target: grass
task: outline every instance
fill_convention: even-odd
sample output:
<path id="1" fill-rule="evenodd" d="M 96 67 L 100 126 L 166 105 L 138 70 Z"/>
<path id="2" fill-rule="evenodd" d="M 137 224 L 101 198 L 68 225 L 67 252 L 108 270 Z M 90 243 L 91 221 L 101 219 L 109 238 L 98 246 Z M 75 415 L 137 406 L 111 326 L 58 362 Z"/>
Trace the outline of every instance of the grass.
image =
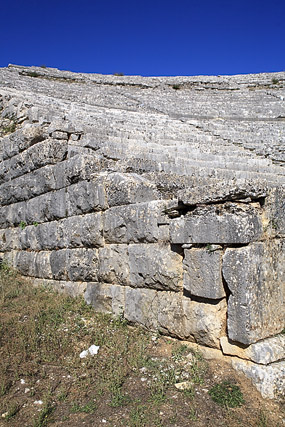
<path id="1" fill-rule="evenodd" d="M 221 406 L 228 408 L 233 408 L 238 407 L 244 404 L 244 399 L 240 388 L 236 385 L 228 381 L 223 381 L 223 382 L 212 387 L 209 391 L 209 393 L 213 400 L 215 402 Z"/>
<path id="2" fill-rule="evenodd" d="M 91 425 L 94 420 L 107 419 L 109 425 L 136 427 L 147 426 L 169 426 L 173 425 L 186 426 L 197 420 L 204 425 L 207 421 L 210 412 L 212 419 L 223 416 L 222 408 L 208 400 L 203 388 L 212 384 L 208 365 L 199 353 L 190 349 L 185 344 L 156 335 L 154 340 L 153 334 L 138 327 L 130 327 L 122 315 L 115 317 L 108 314 L 95 313 L 81 298 L 72 298 L 56 293 L 45 287 L 34 287 L 3 263 L 0 270 L 0 309 L 1 313 L 0 334 L 0 413 L 11 426 L 28 425 L 35 427 L 42 427 L 50 425 Z M 78 358 L 81 351 L 89 348 L 91 344 L 100 345 L 99 354 L 83 359 Z M 175 387 L 175 383 L 189 381 L 189 388 L 180 392 Z M 260 413 L 255 412 L 256 421 L 261 421 Z M 231 396 L 226 406 L 230 406 L 235 397 Z M 41 406 L 35 402 L 40 400 L 44 402 Z M 234 396 L 238 395 L 233 385 Z"/>
<path id="3" fill-rule="evenodd" d="M 16 122 L 14 121 L 12 121 L 10 125 L 6 126 L 2 126 L 1 129 L 3 135 L 7 135 L 12 133 L 15 132 L 16 128 Z"/>

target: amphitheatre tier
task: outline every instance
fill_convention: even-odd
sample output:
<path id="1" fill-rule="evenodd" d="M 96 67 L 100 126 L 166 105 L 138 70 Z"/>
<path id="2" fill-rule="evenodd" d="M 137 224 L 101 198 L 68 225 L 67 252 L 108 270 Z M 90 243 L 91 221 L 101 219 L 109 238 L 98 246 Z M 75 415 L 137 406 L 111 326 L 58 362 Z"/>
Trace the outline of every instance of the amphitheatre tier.
<path id="1" fill-rule="evenodd" d="M 231 356 L 233 365 L 250 377 L 264 396 L 272 397 L 284 393 L 285 377 L 284 357 L 285 273 L 285 72 L 232 76 L 148 77 L 76 73 L 47 68 L 10 65 L 0 71 L 0 257 L 37 283 L 46 283 L 74 295 L 80 293 L 96 310 L 120 313 L 129 321 L 163 333 L 206 346 Z"/>

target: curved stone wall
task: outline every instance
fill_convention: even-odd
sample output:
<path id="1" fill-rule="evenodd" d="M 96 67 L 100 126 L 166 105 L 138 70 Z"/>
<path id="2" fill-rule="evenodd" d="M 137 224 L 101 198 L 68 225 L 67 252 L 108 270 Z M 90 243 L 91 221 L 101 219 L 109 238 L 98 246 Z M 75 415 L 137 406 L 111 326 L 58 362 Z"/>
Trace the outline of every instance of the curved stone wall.
<path id="1" fill-rule="evenodd" d="M 0 150 L 1 158 L 0 181 L 0 246 L 1 258 L 38 283 L 44 282 L 73 295 L 82 293 L 89 304 L 99 311 L 110 311 L 123 316 L 130 322 L 137 323 L 162 333 L 217 349 L 233 357 L 234 366 L 252 378 L 264 396 L 275 397 L 284 388 L 285 248 L 284 100 L 285 88 L 285 73 L 244 76 L 153 78 L 108 76 L 80 74 L 47 69 L 11 66 L 0 70 Z"/>

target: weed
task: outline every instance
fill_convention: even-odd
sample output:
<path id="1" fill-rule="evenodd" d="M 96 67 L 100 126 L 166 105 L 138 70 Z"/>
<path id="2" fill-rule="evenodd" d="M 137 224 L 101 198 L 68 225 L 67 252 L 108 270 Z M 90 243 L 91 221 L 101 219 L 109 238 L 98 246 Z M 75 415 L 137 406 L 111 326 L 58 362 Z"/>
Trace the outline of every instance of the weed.
<path id="1" fill-rule="evenodd" d="M 189 353 L 189 348 L 188 346 L 184 344 L 179 344 L 181 345 L 176 345 L 172 350 L 172 356 L 173 360 L 178 362 L 181 361 L 186 354 Z"/>
<path id="2" fill-rule="evenodd" d="M 22 230 L 24 230 L 27 224 L 25 223 L 27 222 L 21 221 L 19 225 Z"/>
<path id="3" fill-rule="evenodd" d="M 191 408 L 189 411 L 189 415 L 188 416 L 191 421 L 197 421 L 198 418 L 196 412 L 195 408 Z"/>
<path id="4" fill-rule="evenodd" d="M 2 129 L 2 133 L 5 135 L 15 132 L 16 128 L 16 121 L 13 121 L 10 125 L 7 126 L 3 126 Z"/>
<path id="5" fill-rule="evenodd" d="M 122 72 L 118 73 L 115 73 L 112 75 L 117 76 L 124 76 L 124 73 L 120 73 Z"/>
<path id="6" fill-rule="evenodd" d="M 20 405 L 16 403 L 12 403 L 8 408 L 7 415 L 6 413 L 5 420 L 8 421 L 16 415 L 19 411 L 21 407 Z"/>
<path id="7" fill-rule="evenodd" d="M 48 423 L 49 419 L 51 415 L 54 411 L 55 410 L 55 406 L 50 403 L 52 402 L 48 401 L 44 404 L 44 405 L 40 412 L 38 416 L 34 421 L 33 427 L 45 427 Z"/>
<path id="8" fill-rule="evenodd" d="M 71 412 L 76 413 L 93 413 L 96 411 L 97 407 L 96 403 L 93 401 L 91 401 L 84 405 L 73 404 L 72 409 L 71 407 Z"/>
<path id="9" fill-rule="evenodd" d="M 243 396 L 241 391 L 239 387 L 232 383 L 228 381 L 224 381 L 220 384 L 217 384 L 210 389 L 209 393 L 213 400 L 215 402 L 221 406 L 226 407 L 230 407 L 232 408 L 241 406 L 244 402 Z"/>
<path id="10" fill-rule="evenodd" d="M 268 423 L 267 425 L 267 416 L 266 414 L 262 409 L 259 414 L 258 421 L 258 427 L 267 427 Z"/>
<path id="11" fill-rule="evenodd" d="M 275 85 L 279 83 L 279 79 L 273 78 L 272 79 L 272 84 L 273 84 Z"/>
<path id="12" fill-rule="evenodd" d="M 183 391 L 184 396 L 187 398 L 192 400 L 193 398 L 194 400 L 195 393 L 194 389 L 191 387 L 188 388 L 184 390 Z"/>
<path id="13" fill-rule="evenodd" d="M 33 224 L 33 226 L 37 227 L 39 225 L 38 222 L 34 221 Z"/>
<path id="14" fill-rule="evenodd" d="M 180 90 L 181 89 L 181 85 L 177 84 L 173 84 L 172 87 L 174 90 Z"/>

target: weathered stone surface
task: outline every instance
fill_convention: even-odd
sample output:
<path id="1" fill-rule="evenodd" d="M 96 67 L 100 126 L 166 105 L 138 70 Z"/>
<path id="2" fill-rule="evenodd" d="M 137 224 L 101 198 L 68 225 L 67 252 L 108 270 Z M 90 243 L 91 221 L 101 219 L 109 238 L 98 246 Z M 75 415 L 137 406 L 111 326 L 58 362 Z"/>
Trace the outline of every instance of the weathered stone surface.
<path id="1" fill-rule="evenodd" d="M 85 290 L 86 290 L 87 284 L 86 282 L 81 282 L 63 281 L 44 279 L 45 280 L 41 279 L 34 278 L 33 283 L 37 286 L 45 286 L 57 291 L 60 292 L 64 293 L 73 297 L 76 297 L 84 294 Z"/>
<path id="2" fill-rule="evenodd" d="M 214 245 L 209 245 L 209 247 L 199 249 L 195 248 L 189 249 L 185 249 L 184 254 L 183 266 L 184 270 L 183 279 L 183 287 L 192 295 L 204 298 L 213 299 L 220 299 L 226 296 L 225 290 L 223 285 L 221 268 L 222 266 L 222 257 L 223 253 L 220 246 Z"/>
<path id="3" fill-rule="evenodd" d="M 89 249 L 81 248 L 79 249 L 67 250 L 66 267 L 67 274 L 67 278 L 72 281 L 98 281 L 98 249 Z"/>
<path id="4" fill-rule="evenodd" d="M 281 334 L 274 337 L 268 338 L 253 344 L 246 347 L 242 347 L 229 342 L 228 338 L 225 336 L 220 339 L 222 350 L 224 354 L 236 356 L 241 358 L 250 360 L 256 363 L 265 365 L 285 359 L 285 335 Z"/>
<path id="5" fill-rule="evenodd" d="M 261 365 L 256 364 L 252 362 L 239 359 L 233 359 L 232 364 L 235 369 L 244 373 L 252 382 L 260 392 L 264 398 L 271 398 L 269 399 L 284 397 L 285 393 L 285 361 L 278 362 L 267 366 Z"/>
<path id="6" fill-rule="evenodd" d="M 193 243 L 216 244 L 220 244 L 224 243 L 231 244 L 242 244 L 257 240 L 261 237 L 262 231 L 262 226 L 258 210 L 250 206 L 232 203 L 228 203 L 221 205 L 216 205 L 203 208 L 198 208 L 184 216 L 170 221 L 170 238 L 172 243 L 177 244 Z"/>
<path id="7" fill-rule="evenodd" d="M 104 188 L 102 184 L 91 181 L 83 181 L 76 184 L 69 186 L 67 190 L 67 212 L 68 216 L 78 215 L 95 211 L 105 210 L 107 206 Z"/>
<path id="8" fill-rule="evenodd" d="M 100 211 L 97 213 L 93 213 L 87 214 L 83 216 L 76 216 L 65 219 L 62 222 L 61 228 L 64 230 L 65 238 L 65 246 L 70 248 L 79 247 L 99 247 L 104 245 L 102 218 Z"/>
<path id="9" fill-rule="evenodd" d="M 125 205 L 129 204 L 145 202 L 157 199 L 159 199 L 159 193 L 157 190 L 155 185 L 151 182 L 142 177 L 137 174 L 131 174 L 113 173 L 106 176 L 105 181 L 108 204 L 110 207 L 120 205 Z"/>
<path id="10" fill-rule="evenodd" d="M 284 270 L 285 266 L 285 242 L 280 240 L 275 243 L 253 243 L 248 246 L 240 248 L 233 248 L 227 249 L 223 258 L 223 275 L 231 293 L 228 304 L 228 334 L 230 339 L 245 344 L 251 344 L 262 339 L 280 332 L 284 328 L 285 312 L 285 274 Z"/>
<path id="11" fill-rule="evenodd" d="M 87 304 L 92 305 L 95 310 L 102 312 L 113 313 L 121 316 L 124 312 L 125 300 L 124 287 L 114 285 L 98 283 L 88 283 L 86 289 L 84 296 L 85 300 Z"/>
<path id="12" fill-rule="evenodd" d="M 182 278 L 183 274 L 182 263 L 182 257 L 178 254 L 172 251 L 169 245 L 145 244 L 130 244 L 128 248 L 130 269 L 130 284 L 134 287 L 142 287 L 151 288 L 159 290 L 170 290 L 178 292 L 182 290 Z"/>
<path id="13" fill-rule="evenodd" d="M 269 193 L 266 181 L 252 181 L 244 179 L 231 179 L 233 180 L 207 182 L 207 185 L 202 185 L 191 188 L 186 188 L 178 191 L 177 195 L 179 201 L 186 205 L 193 206 L 200 204 L 206 204 L 230 201 L 247 199 L 254 200 L 261 198 L 265 198 Z"/>
<path id="14" fill-rule="evenodd" d="M 130 285 L 130 273 L 129 264 L 128 249 L 128 245 L 123 244 L 119 245 L 111 244 L 99 249 L 99 263 L 98 280 L 101 282 L 117 284 L 124 285 Z"/>
<path id="15" fill-rule="evenodd" d="M 157 242 L 159 237 L 159 227 L 158 223 L 162 212 L 165 207 L 165 202 L 157 201 L 133 205 L 113 207 L 107 210 L 104 214 L 104 238 L 107 243 L 122 243 Z"/>
<path id="16" fill-rule="evenodd" d="M 166 292 L 157 292 L 153 290 L 126 288 L 125 293 L 125 318 L 130 321 L 141 324 L 153 330 L 158 330 L 163 333 L 184 339 L 193 340 L 200 344 L 209 346 L 219 348 L 219 339 L 225 329 L 224 320 L 226 309 L 226 305 L 224 301 L 212 305 L 194 302 L 178 293 Z"/>
<path id="17" fill-rule="evenodd" d="M 221 344 L 230 352 L 238 350 L 241 357 L 268 364 L 282 356 L 281 345 L 272 336 L 284 329 L 284 265 L 285 196 L 284 151 L 284 105 L 281 85 L 272 84 L 272 79 L 284 80 L 285 73 L 239 76 L 160 77 L 79 75 L 54 69 L 28 68 L 11 66 L 0 70 L 0 247 L 2 257 L 25 274 L 72 294 L 82 292 L 87 287 L 86 297 L 97 310 L 123 312 L 128 319 L 166 334 L 209 346 L 219 353 L 220 339 L 225 336 L 229 341 Z M 40 73 L 41 79 L 31 79 L 30 71 Z M 230 347 L 231 339 L 237 339 L 234 349 Z M 223 278 L 221 264 L 222 251 L 226 253 L 223 259 Z M 178 83 L 180 91 L 172 89 Z"/>

